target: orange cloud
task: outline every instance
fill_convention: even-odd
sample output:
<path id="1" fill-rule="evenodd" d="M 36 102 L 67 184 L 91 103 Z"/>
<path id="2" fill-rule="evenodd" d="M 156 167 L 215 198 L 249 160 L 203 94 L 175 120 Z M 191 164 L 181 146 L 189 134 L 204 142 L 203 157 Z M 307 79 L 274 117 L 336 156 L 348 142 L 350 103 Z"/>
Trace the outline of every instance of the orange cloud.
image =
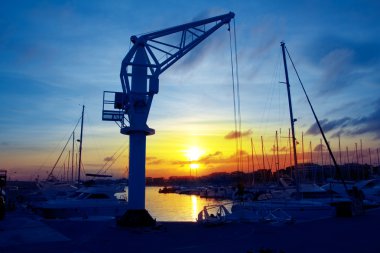
<path id="1" fill-rule="evenodd" d="M 229 132 L 225 137 L 224 135 L 224 139 L 234 139 L 242 137 L 244 137 L 252 135 L 252 130 L 250 129 L 248 130 L 243 132 L 237 131 L 233 131 Z"/>
<path id="2" fill-rule="evenodd" d="M 161 159 L 156 158 L 158 157 L 146 157 L 146 163 L 150 165 L 159 165 L 164 163 L 165 162 Z"/>

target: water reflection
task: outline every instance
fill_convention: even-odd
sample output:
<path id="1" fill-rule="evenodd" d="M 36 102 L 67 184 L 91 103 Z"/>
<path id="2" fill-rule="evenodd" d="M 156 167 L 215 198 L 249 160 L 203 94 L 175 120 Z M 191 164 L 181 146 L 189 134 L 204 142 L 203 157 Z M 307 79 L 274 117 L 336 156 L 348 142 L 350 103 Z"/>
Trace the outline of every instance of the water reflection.
<path id="1" fill-rule="evenodd" d="M 167 194 L 162 194 L 158 193 L 159 187 L 146 187 L 146 209 L 151 213 L 152 217 L 157 219 L 157 221 L 196 221 L 197 215 L 205 205 L 210 205 L 219 203 L 221 202 L 211 199 L 199 198 L 201 197 L 193 195 Z"/>
<path id="2" fill-rule="evenodd" d="M 197 196 L 193 195 L 191 195 L 192 209 L 192 220 L 196 220 L 197 216 L 198 212 L 199 213 L 198 209 L 197 200 Z"/>

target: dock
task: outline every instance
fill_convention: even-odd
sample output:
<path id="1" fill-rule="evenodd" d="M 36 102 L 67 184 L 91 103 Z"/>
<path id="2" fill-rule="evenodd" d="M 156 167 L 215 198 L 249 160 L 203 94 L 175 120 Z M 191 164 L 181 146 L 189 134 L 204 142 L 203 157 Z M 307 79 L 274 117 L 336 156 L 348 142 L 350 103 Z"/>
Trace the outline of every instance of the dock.
<path id="1" fill-rule="evenodd" d="M 291 224 L 273 225 L 257 223 L 232 223 L 215 226 L 205 226 L 191 222 L 158 222 L 158 226 L 151 228 L 128 228 L 118 227 L 114 219 L 88 220 L 46 220 L 32 214 L 25 210 L 18 210 L 7 213 L 5 219 L 0 222 L 0 253 L 32 252 L 52 252 L 56 253 L 73 252 L 83 253 L 104 252 L 163 252 L 196 253 L 207 252 L 240 252 L 244 253 L 263 252 L 299 253 L 336 252 L 354 253 L 358 252 L 371 253 L 380 252 L 380 244 L 378 238 L 378 233 L 380 226 L 380 209 L 373 209 L 367 211 L 364 215 L 347 218 L 331 218 L 309 222 Z"/>

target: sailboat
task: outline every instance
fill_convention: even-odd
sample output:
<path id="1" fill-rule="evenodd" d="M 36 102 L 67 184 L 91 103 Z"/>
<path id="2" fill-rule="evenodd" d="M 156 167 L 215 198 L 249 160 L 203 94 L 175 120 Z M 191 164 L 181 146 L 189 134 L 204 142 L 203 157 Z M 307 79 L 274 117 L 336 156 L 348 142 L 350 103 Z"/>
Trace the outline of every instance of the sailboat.
<path id="1" fill-rule="evenodd" d="M 83 104 L 81 116 L 78 121 L 71 134 L 67 140 L 57 159 L 49 173 L 45 181 L 40 181 L 38 179 L 36 183 L 39 190 L 38 194 L 42 195 L 39 199 L 49 200 L 58 198 L 62 198 L 66 197 L 70 195 L 80 187 L 81 181 L 82 157 L 83 131 L 83 127 L 84 111 L 85 107 Z M 61 180 L 54 174 L 54 170 L 55 171 L 59 162 L 62 161 L 62 156 L 68 147 L 70 142 L 72 142 L 72 147 L 71 154 L 69 150 L 69 158 L 71 158 L 67 164 L 67 169 L 65 165 L 63 174 L 62 172 Z M 74 155 L 75 135 L 75 131 L 79 123 L 81 123 L 80 127 L 80 138 L 76 141 L 79 142 L 79 164 L 77 170 L 77 178 L 75 178 L 74 171 Z M 71 174 L 70 171 L 70 161 L 71 159 Z"/>
<path id="2" fill-rule="evenodd" d="M 67 180 L 62 182 L 58 180 L 53 176 L 53 172 L 64 150 L 62 152 L 49 174 L 48 179 L 44 183 L 39 183 L 41 191 L 44 197 L 41 201 L 33 201 L 28 206 L 37 214 L 47 219 L 58 218 L 80 218 L 84 219 L 104 217 L 112 218 L 123 215 L 127 207 L 127 200 L 125 188 L 122 186 L 116 186 L 112 184 L 102 185 L 88 185 L 81 182 L 82 153 L 83 133 L 83 128 L 84 106 L 82 108 L 80 137 L 79 141 L 79 164 L 77 172 L 77 182 L 75 185 L 73 173 L 71 183 Z M 72 138 L 74 144 L 74 130 L 69 140 Z M 94 177 L 99 174 L 85 174 Z M 66 149 L 68 141 L 65 146 Z"/>
<path id="3" fill-rule="evenodd" d="M 127 204 L 126 195 L 118 195 L 115 187 L 105 185 L 107 186 L 83 187 L 79 189 L 66 198 L 59 198 L 46 201 L 36 202 L 31 204 L 30 207 L 35 213 L 47 219 L 57 219 L 78 218 L 83 219 L 114 218 L 122 215 L 127 210 Z"/>
<path id="4" fill-rule="evenodd" d="M 282 184 L 282 189 L 270 190 L 269 199 L 267 192 L 264 200 L 259 200 L 246 202 L 242 201 L 233 204 L 231 210 L 233 215 L 239 217 L 244 220 L 256 220 L 258 221 L 264 217 L 276 211 L 281 210 L 280 214 L 285 213 L 292 217 L 292 221 L 306 221 L 335 216 L 335 208 L 332 203 L 336 204 L 338 202 L 349 202 L 350 199 L 338 196 L 338 200 L 335 196 L 330 195 L 326 190 L 314 184 L 301 184 L 299 174 L 299 168 L 297 158 L 296 142 L 294 124 L 295 120 L 293 114 L 287 65 L 285 50 L 286 51 L 285 43 L 281 42 L 282 53 L 284 65 L 285 74 L 289 108 L 291 131 L 292 135 L 291 138 L 293 150 L 293 155 L 295 178 L 293 179 L 289 178 L 290 181 L 286 182 L 283 177 L 280 181 Z M 312 199 L 306 199 L 307 195 L 313 197 Z M 325 137 L 322 130 L 320 127 L 323 137 Z M 317 121 L 313 108 L 312 110 Z M 293 185 L 289 184 L 293 181 Z M 310 194 L 302 194 L 307 192 Z"/>

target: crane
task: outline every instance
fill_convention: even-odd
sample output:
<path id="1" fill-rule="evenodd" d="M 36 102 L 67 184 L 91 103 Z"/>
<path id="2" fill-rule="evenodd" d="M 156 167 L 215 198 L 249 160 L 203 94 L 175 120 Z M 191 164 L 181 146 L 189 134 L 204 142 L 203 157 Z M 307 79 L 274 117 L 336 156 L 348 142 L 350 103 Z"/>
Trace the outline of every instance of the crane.
<path id="1" fill-rule="evenodd" d="M 123 60 L 121 66 L 120 76 L 122 92 L 103 91 L 103 108 L 102 119 L 106 121 L 116 121 L 121 128 L 120 133 L 130 136 L 129 143 L 130 147 L 129 152 L 128 210 L 120 220 L 120 225 L 133 226 L 148 226 L 155 223 L 145 208 L 145 172 L 146 150 L 146 136 L 155 134 L 155 130 L 148 127 L 147 121 L 154 94 L 159 93 L 159 76 L 166 70 L 218 29 L 224 25 L 229 25 L 235 15 L 232 11 L 223 15 L 184 24 L 138 36 L 131 36 L 130 40 L 133 44 Z"/>

